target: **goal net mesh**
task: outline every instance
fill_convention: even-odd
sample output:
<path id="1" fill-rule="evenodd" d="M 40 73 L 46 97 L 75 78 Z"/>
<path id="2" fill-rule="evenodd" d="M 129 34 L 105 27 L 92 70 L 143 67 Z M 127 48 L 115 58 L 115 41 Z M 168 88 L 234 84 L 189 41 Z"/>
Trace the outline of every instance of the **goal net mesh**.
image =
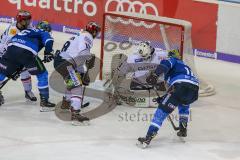
<path id="1" fill-rule="evenodd" d="M 129 13 L 117 12 L 113 12 L 109 13 L 105 13 L 104 16 L 102 41 L 101 42 L 101 54 L 100 79 L 105 79 L 111 77 L 112 69 L 112 65 L 119 65 L 116 59 L 113 60 L 114 55 L 119 54 L 123 54 L 128 55 L 136 52 L 136 50 L 140 41 L 148 41 L 153 47 L 168 51 L 174 49 L 178 49 L 185 63 L 190 66 L 194 73 L 199 76 L 200 82 L 200 96 L 207 96 L 211 95 L 215 93 L 214 87 L 203 80 L 197 73 L 194 62 L 194 56 L 192 48 L 191 33 L 191 23 L 183 20 L 147 15 Z"/>

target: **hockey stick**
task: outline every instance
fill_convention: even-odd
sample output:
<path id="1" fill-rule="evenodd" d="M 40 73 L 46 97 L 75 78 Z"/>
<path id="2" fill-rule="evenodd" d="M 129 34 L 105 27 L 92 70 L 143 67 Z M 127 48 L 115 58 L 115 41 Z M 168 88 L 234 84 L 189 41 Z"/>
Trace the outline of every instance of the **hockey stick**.
<path id="1" fill-rule="evenodd" d="M 0 90 L 6 85 L 8 81 L 12 79 L 13 78 L 9 77 L 7 79 L 2 82 L 0 86 Z M 18 70 L 13 73 L 12 76 L 14 75 L 18 75 L 22 72 L 28 70 L 25 68 L 20 69 L 22 70 Z M 44 60 L 41 60 L 41 62 L 48 63 Z"/>
<path id="2" fill-rule="evenodd" d="M 80 108 L 85 108 L 89 106 L 90 104 L 90 102 L 87 102 L 81 105 L 83 106 Z"/>
<path id="3" fill-rule="evenodd" d="M 6 78 L 8 79 L 4 80 L 0 87 L 0 90 L 4 87 L 11 78 Z"/>
<path id="4" fill-rule="evenodd" d="M 0 89 L 1 89 L 6 85 L 8 81 L 12 79 L 13 78 L 9 77 L 1 83 Z M 26 69 L 23 68 L 22 70 L 18 70 L 13 73 L 12 76 L 14 75 L 18 75 L 22 72 L 26 70 Z"/>
<path id="5" fill-rule="evenodd" d="M 83 88 L 82 99 L 81 104 L 81 108 L 83 108 L 87 107 L 90 103 L 88 102 L 83 105 L 83 102 L 85 94 L 86 86 L 84 84 Z M 86 75 L 87 75 L 89 71 L 88 67 L 87 70 L 85 74 Z M 88 104 L 87 106 L 83 107 L 84 105 Z"/>
<path id="6" fill-rule="evenodd" d="M 177 131 L 181 129 L 178 127 L 177 128 L 173 121 L 170 115 L 166 118 L 168 118 L 174 130 Z"/>
<path id="7" fill-rule="evenodd" d="M 81 104 L 81 108 L 84 108 L 86 107 L 83 107 L 83 103 L 85 92 L 86 86 L 84 86 L 83 89 L 82 99 Z M 91 103 L 87 102 L 88 103 L 90 103 L 88 105 Z"/>

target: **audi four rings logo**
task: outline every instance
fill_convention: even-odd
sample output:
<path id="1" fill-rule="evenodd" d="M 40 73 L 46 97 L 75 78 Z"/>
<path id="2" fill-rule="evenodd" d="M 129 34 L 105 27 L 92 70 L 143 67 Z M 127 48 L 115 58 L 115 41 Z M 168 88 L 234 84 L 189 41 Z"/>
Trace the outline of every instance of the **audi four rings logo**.
<path id="1" fill-rule="evenodd" d="M 108 0 L 105 5 L 105 12 L 107 12 L 110 10 L 110 6 L 112 6 L 115 8 L 111 8 L 111 11 L 122 12 L 127 12 L 138 13 L 147 15 L 148 13 L 148 9 L 152 9 L 154 11 L 154 15 L 156 16 L 160 15 L 158 14 L 158 10 L 157 8 L 154 4 L 150 3 L 144 3 L 140 1 L 121 0 L 120 0 Z M 147 24 L 144 22 L 143 21 L 139 22 L 135 22 L 131 19 L 127 21 L 125 21 L 119 17 L 117 18 L 113 18 L 109 16 L 108 15 L 108 20 L 115 23 L 120 22 L 127 25 L 128 24 L 132 24 L 135 26 L 143 26 L 147 28 L 152 28 L 157 24 Z M 138 11 L 136 11 L 137 6 L 138 7 L 140 7 L 140 10 Z M 129 7 L 124 7 L 125 5 Z"/>

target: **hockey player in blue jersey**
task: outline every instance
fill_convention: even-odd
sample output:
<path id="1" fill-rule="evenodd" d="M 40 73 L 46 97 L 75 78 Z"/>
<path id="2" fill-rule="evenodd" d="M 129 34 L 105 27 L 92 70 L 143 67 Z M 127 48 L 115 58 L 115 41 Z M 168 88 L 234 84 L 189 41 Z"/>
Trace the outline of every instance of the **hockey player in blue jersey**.
<path id="1" fill-rule="evenodd" d="M 53 51 L 52 46 L 53 48 L 53 39 L 50 34 L 51 30 L 51 27 L 49 23 L 44 20 L 37 25 L 36 29 L 26 29 L 20 32 L 14 36 L 11 40 L 8 45 L 7 52 L 5 53 L 0 61 L 0 85 L 4 80 L 6 76 L 16 80 L 18 74 L 13 74 L 17 72 L 21 73 L 20 72 L 24 70 L 28 70 L 30 74 L 37 76 L 38 82 L 38 87 L 40 95 L 41 100 L 40 105 L 41 106 L 40 111 L 49 111 L 54 110 L 55 104 L 49 102 L 49 96 L 48 77 L 48 73 L 44 65 L 40 59 L 37 55 L 40 50 L 45 47 L 44 54 L 44 62 L 50 62 L 54 57 L 52 53 Z M 0 104 L 4 104 L 4 99 L 0 97 Z"/>
<path id="2" fill-rule="evenodd" d="M 0 39 L 0 57 L 2 57 L 6 52 L 8 43 L 11 39 L 15 35 L 23 30 L 31 28 L 33 28 L 31 21 L 32 17 L 31 13 L 27 11 L 23 10 L 19 10 L 17 14 L 16 19 L 12 24 L 10 24 L 1 36 Z M 37 99 L 32 91 L 32 84 L 31 75 L 27 70 L 22 72 L 21 71 L 20 78 L 22 82 L 25 93 L 25 98 L 28 100 L 33 101 L 37 101 Z"/>
<path id="3" fill-rule="evenodd" d="M 138 138 L 138 145 L 144 148 L 148 146 L 153 138 L 157 135 L 157 133 L 163 122 L 167 117 L 171 113 L 172 113 L 174 109 L 178 107 L 179 112 L 180 116 L 179 121 L 179 127 L 180 131 L 176 134 L 181 137 L 187 137 L 187 127 L 189 112 L 189 108 L 190 104 L 197 100 L 198 98 L 199 83 L 197 78 L 192 72 L 189 66 L 186 65 L 180 58 L 178 50 L 174 50 L 169 52 L 169 57 L 166 59 L 161 61 L 160 64 L 155 71 L 151 72 L 149 76 L 146 79 L 147 83 L 154 86 L 156 84 L 158 77 L 162 74 L 164 74 L 164 78 L 169 87 L 167 93 L 162 97 L 157 100 L 159 105 L 156 111 L 152 120 L 146 136 Z"/>

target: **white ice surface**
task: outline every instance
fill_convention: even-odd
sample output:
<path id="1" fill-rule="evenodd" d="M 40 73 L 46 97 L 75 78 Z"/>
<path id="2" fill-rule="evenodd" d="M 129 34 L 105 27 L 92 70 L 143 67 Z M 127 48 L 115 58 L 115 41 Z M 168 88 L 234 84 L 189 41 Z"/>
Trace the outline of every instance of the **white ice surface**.
<path id="1" fill-rule="evenodd" d="M 217 94 L 210 97 L 200 98 L 197 102 L 192 105 L 192 119 L 189 126 L 188 136 L 185 143 L 179 140 L 169 123 L 166 121 L 160 130 L 158 135 L 152 142 L 151 147 L 145 150 L 140 149 L 135 146 L 136 140 L 139 136 L 144 136 L 147 130 L 150 118 L 150 114 L 154 113 L 154 109 L 141 109 L 123 106 L 120 106 L 108 114 L 92 121 L 90 126 L 84 127 L 75 127 L 58 119 L 53 112 L 49 113 L 39 113 L 39 104 L 30 104 L 25 102 L 24 94 L 20 81 L 14 82 L 9 82 L 3 90 L 4 95 L 7 103 L 0 107 L 0 160 L 91 160 L 151 160 L 155 159 L 164 160 L 240 160 L 240 73 L 240 65 L 221 61 L 198 58 L 196 60 L 198 70 L 202 77 L 210 81 L 216 88 Z M 55 44 L 55 49 L 60 47 L 69 35 L 54 32 Z M 58 102 L 62 96 L 51 90 L 51 101 Z M 35 77 L 33 77 L 34 81 L 33 85 L 35 94 L 38 94 L 35 83 Z M 7 25 L 0 24 L 0 34 Z M 50 73 L 53 69 L 52 64 L 48 64 L 47 67 Z M 99 45 L 93 51 L 98 54 Z M 97 105 L 93 101 L 90 106 Z M 147 114 L 148 121 L 145 120 Z M 140 116 L 138 117 L 138 111 Z"/>

